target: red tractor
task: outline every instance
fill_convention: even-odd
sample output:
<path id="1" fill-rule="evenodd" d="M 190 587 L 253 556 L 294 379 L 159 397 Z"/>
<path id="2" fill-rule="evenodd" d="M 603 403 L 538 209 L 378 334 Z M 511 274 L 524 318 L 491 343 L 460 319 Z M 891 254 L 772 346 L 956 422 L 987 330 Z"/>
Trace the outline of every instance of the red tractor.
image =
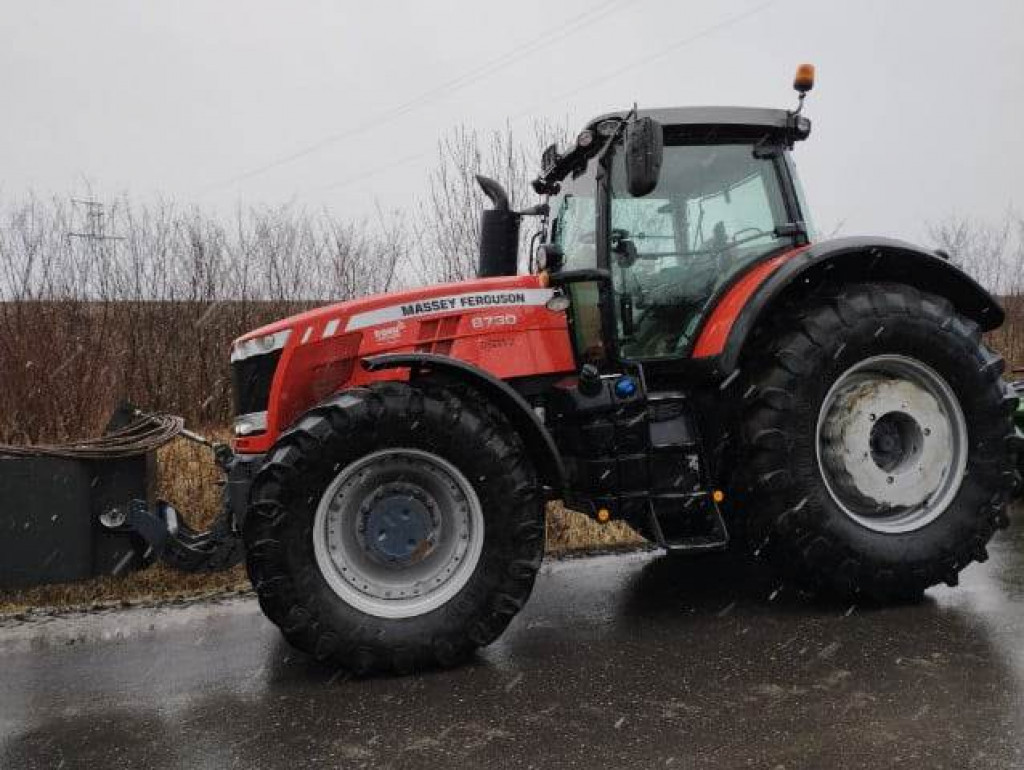
<path id="1" fill-rule="evenodd" d="M 513 212 L 499 184 L 478 178 L 494 207 L 483 214 L 479 279 L 344 302 L 279 321 L 239 338 L 231 351 L 237 414 L 228 489 L 235 526 L 243 535 L 248 571 L 264 611 L 294 645 L 323 660 L 361 671 L 452 664 L 497 638 L 527 601 L 544 552 L 545 503 L 556 498 L 600 521 L 621 520 L 662 548 L 681 553 L 723 550 L 732 541 L 771 563 L 786 579 L 816 592 L 877 601 L 911 599 L 986 556 L 986 543 L 1007 521 L 1007 503 L 1017 482 L 1012 445 L 1015 398 L 1002 379 L 1003 362 L 980 337 L 1004 321 L 998 302 L 942 254 L 884 237 L 817 241 L 790 152 L 811 130 L 800 110 L 715 107 L 616 112 L 590 121 L 567 153 L 548 147 L 534 188 L 546 201 L 525 212 Z M 520 220 L 538 216 L 543 236 L 525 275 L 517 271 Z M 802 104 L 814 71 L 804 66 L 795 83 Z"/>

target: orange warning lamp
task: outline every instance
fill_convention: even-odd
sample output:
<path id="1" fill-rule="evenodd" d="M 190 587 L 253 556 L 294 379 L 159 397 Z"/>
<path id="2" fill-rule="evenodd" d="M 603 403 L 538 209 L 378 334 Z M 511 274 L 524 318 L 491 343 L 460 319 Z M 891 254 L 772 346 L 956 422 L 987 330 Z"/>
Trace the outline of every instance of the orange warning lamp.
<path id="1" fill-rule="evenodd" d="M 813 64 L 807 63 L 803 63 L 798 66 L 793 84 L 794 89 L 802 95 L 813 89 L 815 77 L 815 68 Z"/>

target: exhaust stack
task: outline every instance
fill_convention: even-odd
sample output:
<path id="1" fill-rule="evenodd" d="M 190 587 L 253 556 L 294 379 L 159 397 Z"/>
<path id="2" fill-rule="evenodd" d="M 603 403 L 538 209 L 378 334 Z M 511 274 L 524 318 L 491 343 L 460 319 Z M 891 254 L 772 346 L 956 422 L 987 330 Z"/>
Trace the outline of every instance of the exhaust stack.
<path id="1" fill-rule="evenodd" d="M 514 275 L 518 273 L 518 251 L 520 220 L 520 214 L 511 210 L 507 193 L 497 181 L 477 174 L 476 179 L 484 193 L 493 204 L 493 208 L 484 210 L 481 216 L 480 249 L 478 272 L 479 278 Z"/>

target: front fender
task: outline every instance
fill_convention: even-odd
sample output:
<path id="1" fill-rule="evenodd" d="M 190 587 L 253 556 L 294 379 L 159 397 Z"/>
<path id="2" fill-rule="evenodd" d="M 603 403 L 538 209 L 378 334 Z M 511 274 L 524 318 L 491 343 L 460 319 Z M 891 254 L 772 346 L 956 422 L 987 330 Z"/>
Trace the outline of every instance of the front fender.
<path id="1" fill-rule="evenodd" d="M 502 412 L 522 438 L 544 485 L 556 493 L 561 493 L 565 487 L 566 475 L 563 461 L 551 435 L 529 403 L 509 385 L 481 368 L 448 356 L 424 353 L 396 353 L 368 357 L 362 360 L 362 366 L 370 372 L 396 368 L 410 368 L 410 381 L 433 372 L 473 388 Z"/>

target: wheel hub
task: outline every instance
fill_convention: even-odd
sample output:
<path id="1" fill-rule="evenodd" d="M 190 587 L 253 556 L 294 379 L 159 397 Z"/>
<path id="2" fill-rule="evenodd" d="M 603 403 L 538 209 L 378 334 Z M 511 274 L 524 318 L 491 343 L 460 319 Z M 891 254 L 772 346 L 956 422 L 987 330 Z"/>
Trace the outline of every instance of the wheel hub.
<path id="1" fill-rule="evenodd" d="M 913 462 L 919 456 L 926 437 L 931 435 L 931 429 L 922 427 L 912 415 L 895 411 L 884 414 L 876 420 L 871 430 L 869 442 L 872 459 L 878 467 L 887 472 L 895 472 Z"/>
<path id="2" fill-rule="evenodd" d="M 399 567 L 416 563 L 427 557 L 433 549 L 438 534 L 439 522 L 435 509 L 437 504 L 419 489 L 409 484 L 395 483 L 383 486 L 370 496 L 361 508 L 363 519 L 361 535 L 364 547 L 381 562 Z"/>
<path id="3" fill-rule="evenodd" d="M 831 496 L 850 517 L 874 530 L 886 532 L 904 532 L 922 527 L 942 513 L 956 494 L 966 465 L 966 425 L 956 397 L 942 378 L 926 365 L 908 357 L 888 355 L 865 360 L 840 376 L 823 402 L 818 425 L 818 455 L 823 477 Z"/>

